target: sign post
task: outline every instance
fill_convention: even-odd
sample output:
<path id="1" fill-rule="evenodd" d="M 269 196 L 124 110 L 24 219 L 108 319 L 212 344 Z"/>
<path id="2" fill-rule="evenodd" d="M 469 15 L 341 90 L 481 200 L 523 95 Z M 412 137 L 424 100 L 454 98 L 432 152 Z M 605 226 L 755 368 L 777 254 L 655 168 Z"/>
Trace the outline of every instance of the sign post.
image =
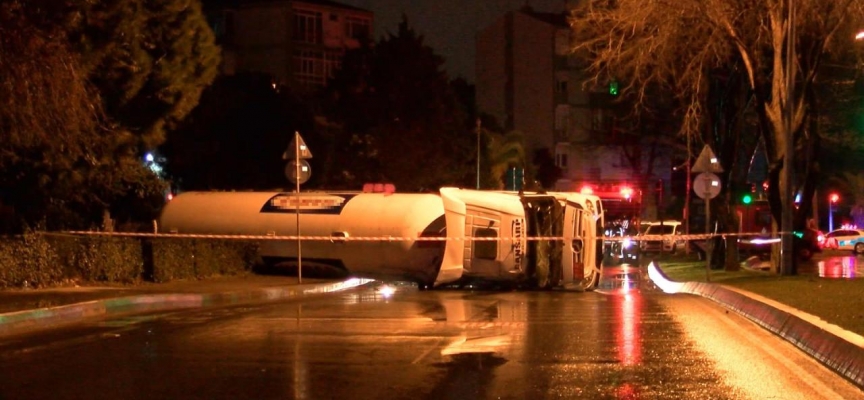
<path id="1" fill-rule="evenodd" d="M 705 145 L 702 151 L 696 161 L 691 171 L 699 173 L 693 182 L 693 188 L 696 195 L 705 200 L 705 212 L 706 216 L 705 225 L 705 233 L 711 235 L 710 210 L 710 200 L 718 195 L 722 187 L 720 179 L 715 173 L 721 173 L 723 170 L 709 145 Z M 710 281 L 711 256 L 713 251 L 713 238 L 709 237 L 706 241 L 706 280 Z"/>
<path id="2" fill-rule="evenodd" d="M 295 184 L 295 204 L 297 248 L 298 283 L 302 283 L 302 264 L 299 213 L 300 215 L 300 184 L 305 183 L 311 175 L 311 167 L 306 159 L 312 158 L 312 154 L 305 142 L 297 131 L 295 131 L 294 137 L 283 155 L 283 160 L 291 160 L 286 166 L 285 174 L 287 178 Z"/>

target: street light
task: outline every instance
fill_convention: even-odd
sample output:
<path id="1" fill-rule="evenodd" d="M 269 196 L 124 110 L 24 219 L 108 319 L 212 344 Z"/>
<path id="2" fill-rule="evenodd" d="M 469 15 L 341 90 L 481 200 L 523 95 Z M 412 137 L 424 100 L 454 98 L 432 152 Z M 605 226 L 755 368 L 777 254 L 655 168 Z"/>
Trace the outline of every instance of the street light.
<path id="1" fill-rule="evenodd" d="M 839 195 L 836 193 L 832 193 L 829 197 L 829 232 L 833 231 L 833 218 L 834 206 L 839 200 Z"/>

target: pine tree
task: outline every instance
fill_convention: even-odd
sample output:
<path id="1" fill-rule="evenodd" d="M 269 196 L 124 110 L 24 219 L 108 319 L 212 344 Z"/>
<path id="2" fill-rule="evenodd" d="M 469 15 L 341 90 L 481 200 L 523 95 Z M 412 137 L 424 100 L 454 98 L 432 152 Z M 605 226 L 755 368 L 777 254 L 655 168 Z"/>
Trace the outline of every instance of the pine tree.
<path id="1" fill-rule="evenodd" d="M 96 1 L 70 2 L 68 7 L 58 15 L 84 64 L 86 75 L 99 91 L 107 114 L 121 129 L 131 133 L 139 152 L 152 149 L 165 141 L 165 130 L 177 125 L 198 103 L 201 93 L 217 77 L 220 54 L 212 29 L 208 25 L 199 0 L 105 0 Z"/>

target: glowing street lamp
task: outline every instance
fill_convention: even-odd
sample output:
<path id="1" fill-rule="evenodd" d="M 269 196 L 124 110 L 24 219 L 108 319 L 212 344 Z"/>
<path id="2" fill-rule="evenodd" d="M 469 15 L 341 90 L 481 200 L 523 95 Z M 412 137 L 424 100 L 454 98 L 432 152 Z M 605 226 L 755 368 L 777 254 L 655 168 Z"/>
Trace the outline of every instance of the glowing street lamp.
<path id="1" fill-rule="evenodd" d="M 839 195 L 836 193 L 831 193 L 829 197 L 829 232 L 834 230 L 833 227 L 833 218 L 834 206 L 839 200 Z"/>

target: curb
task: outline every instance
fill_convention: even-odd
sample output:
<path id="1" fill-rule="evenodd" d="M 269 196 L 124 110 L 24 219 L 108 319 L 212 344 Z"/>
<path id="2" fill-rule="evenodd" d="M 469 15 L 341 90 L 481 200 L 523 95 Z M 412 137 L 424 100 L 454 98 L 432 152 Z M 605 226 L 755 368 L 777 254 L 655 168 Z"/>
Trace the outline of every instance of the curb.
<path id="1" fill-rule="evenodd" d="M 61 306 L 0 314 L 0 336 L 26 329 L 43 329 L 71 322 L 75 320 L 92 317 L 130 313 L 187 309 L 219 305 L 229 305 L 264 300 L 275 300 L 301 296 L 335 292 L 363 286 L 375 280 L 353 278 L 342 282 L 323 284 L 276 287 L 245 291 L 216 293 L 194 294 L 167 293 L 138 295 L 89 301 Z"/>
<path id="2" fill-rule="evenodd" d="M 802 350 L 834 372 L 842 376 L 860 388 L 864 390 L 864 349 L 830 332 L 791 313 L 776 308 L 721 285 L 701 282 L 676 282 L 669 279 L 655 263 L 651 262 L 648 267 L 649 278 L 662 290 L 667 293 L 685 293 L 697 295 L 710 299 L 734 311 L 784 339 Z"/>

